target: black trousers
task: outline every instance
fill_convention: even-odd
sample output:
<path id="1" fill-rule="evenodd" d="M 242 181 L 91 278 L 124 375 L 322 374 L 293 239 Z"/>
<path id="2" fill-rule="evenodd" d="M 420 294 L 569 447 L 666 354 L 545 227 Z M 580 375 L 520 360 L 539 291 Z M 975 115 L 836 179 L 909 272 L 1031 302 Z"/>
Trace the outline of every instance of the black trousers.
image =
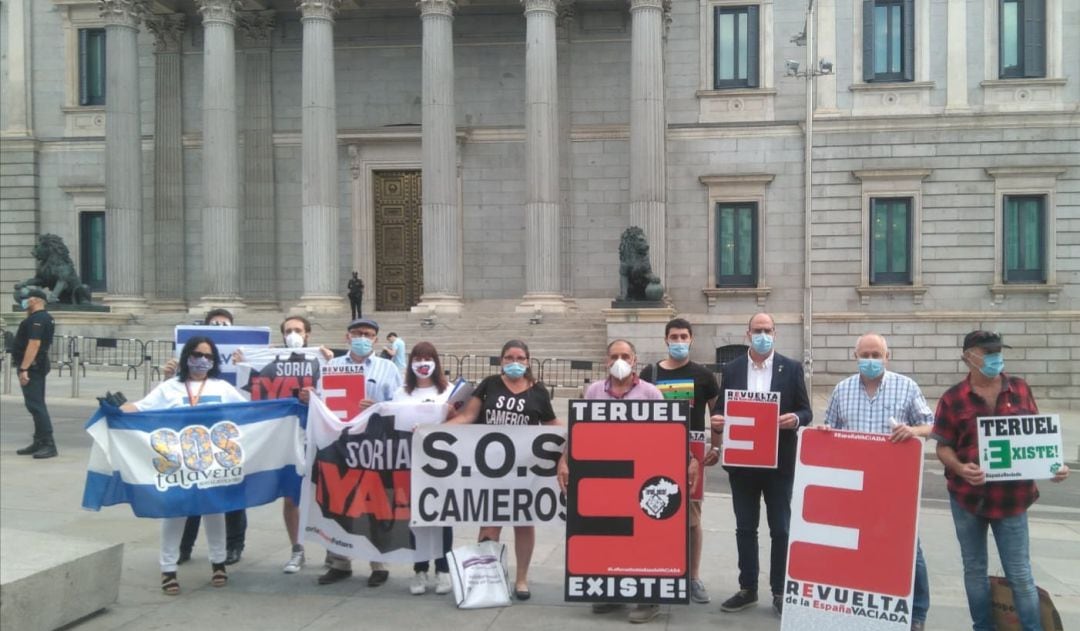
<path id="1" fill-rule="evenodd" d="M 358 297 L 354 297 L 350 296 L 350 303 L 352 314 L 352 319 L 362 318 L 362 305 L 361 307 L 362 298 Z"/>
<path id="2" fill-rule="evenodd" d="M 789 533 L 791 499 L 793 488 L 793 474 L 774 470 L 762 470 L 733 468 L 728 471 L 732 494 L 732 503 L 736 519 L 736 541 L 737 545 L 740 589 L 757 590 L 759 570 L 758 547 L 758 531 L 761 504 L 764 499 L 771 541 L 769 582 L 772 594 L 783 594 Z"/>
<path id="3" fill-rule="evenodd" d="M 226 537 L 226 547 L 230 550 L 243 550 L 244 548 L 247 523 L 246 509 L 225 513 Z M 187 518 L 180 545 L 181 550 L 191 551 L 197 538 L 201 522 L 201 516 L 195 516 Z"/>
<path id="4" fill-rule="evenodd" d="M 39 441 L 53 440 L 53 430 L 51 420 L 46 405 L 45 398 L 46 378 L 48 370 L 31 369 L 27 373 L 30 382 L 21 387 L 26 408 L 32 416 L 34 425 L 34 440 Z"/>

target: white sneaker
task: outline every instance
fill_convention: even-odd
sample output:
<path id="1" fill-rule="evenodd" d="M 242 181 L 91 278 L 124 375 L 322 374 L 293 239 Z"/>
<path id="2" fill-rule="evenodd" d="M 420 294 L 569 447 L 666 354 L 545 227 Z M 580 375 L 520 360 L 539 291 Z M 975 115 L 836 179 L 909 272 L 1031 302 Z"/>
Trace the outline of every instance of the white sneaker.
<path id="1" fill-rule="evenodd" d="M 445 572 L 436 572 L 436 584 L 435 593 L 439 595 L 444 595 L 452 592 L 453 591 L 451 579 L 449 574 Z"/>
<path id="2" fill-rule="evenodd" d="M 297 573 L 301 570 L 305 563 L 305 555 L 303 550 L 294 550 L 288 562 L 284 565 L 283 570 L 284 573 L 289 574 Z"/>
<path id="3" fill-rule="evenodd" d="M 428 572 L 416 572 L 412 578 L 410 579 L 409 590 L 412 595 L 422 595 L 427 591 L 428 576 Z"/>

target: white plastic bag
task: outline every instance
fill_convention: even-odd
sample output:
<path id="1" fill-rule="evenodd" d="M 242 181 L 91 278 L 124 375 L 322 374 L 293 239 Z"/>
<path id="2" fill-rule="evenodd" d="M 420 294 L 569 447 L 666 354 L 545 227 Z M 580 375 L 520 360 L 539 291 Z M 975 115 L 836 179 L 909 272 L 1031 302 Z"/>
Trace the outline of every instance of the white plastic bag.
<path id="1" fill-rule="evenodd" d="M 506 606 L 511 604 L 510 590 L 506 560 L 506 544 L 494 541 L 485 541 L 479 543 L 458 547 L 447 554 L 455 602 L 460 609 L 469 609 Z"/>

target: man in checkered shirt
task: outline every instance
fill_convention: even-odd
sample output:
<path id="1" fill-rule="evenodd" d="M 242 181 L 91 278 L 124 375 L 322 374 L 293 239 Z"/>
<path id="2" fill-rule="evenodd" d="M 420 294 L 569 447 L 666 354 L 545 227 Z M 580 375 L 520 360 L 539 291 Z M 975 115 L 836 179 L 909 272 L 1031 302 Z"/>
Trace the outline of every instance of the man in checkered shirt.
<path id="1" fill-rule="evenodd" d="M 854 352 L 859 372 L 838 383 L 831 396 L 825 415 L 825 426 L 835 429 L 892 435 L 891 439 L 896 442 L 929 435 L 934 419 L 926 400 L 919 387 L 912 379 L 886 369 L 890 357 L 885 337 L 875 333 L 868 333 L 858 338 Z M 920 545 L 917 545 L 911 631 L 920 631 L 924 628 L 930 601 L 927 569 Z"/>

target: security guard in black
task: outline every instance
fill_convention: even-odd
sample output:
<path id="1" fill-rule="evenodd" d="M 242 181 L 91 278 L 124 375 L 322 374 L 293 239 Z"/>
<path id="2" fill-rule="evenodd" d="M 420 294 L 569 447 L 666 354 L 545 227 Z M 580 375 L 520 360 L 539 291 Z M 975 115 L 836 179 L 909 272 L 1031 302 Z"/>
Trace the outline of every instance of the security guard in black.
<path id="1" fill-rule="evenodd" d="M 45 310 L 46 298 L 43 291 L 33 288 L 24 299 L 23 305 L 29 314 L 20 324 L 14 340 L 12 355 L 16 368 L 26 407 L 33 419 L 34 425 L 33 441 L 31 445 L 16 452 L 20 455 L 32 455 L 37 459 L 57 456 L 51 421 L 45 402 L 45 391 L 46 377 L 51 368 L 48 353 L 53 341 L 55 325 L 52 316 Z"/>

